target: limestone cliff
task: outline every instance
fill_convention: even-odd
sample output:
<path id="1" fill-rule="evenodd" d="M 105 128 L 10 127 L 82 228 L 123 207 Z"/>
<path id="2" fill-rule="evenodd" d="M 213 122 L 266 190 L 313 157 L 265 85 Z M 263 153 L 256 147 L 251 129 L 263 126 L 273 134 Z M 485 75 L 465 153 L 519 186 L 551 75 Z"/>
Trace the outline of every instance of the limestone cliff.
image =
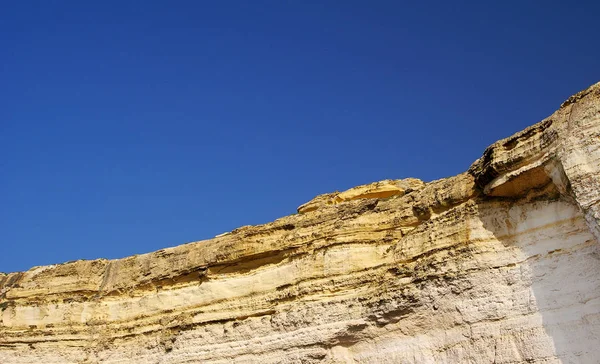
<path id="1" fill-rule="evenodd" d="M 571 97 L 553 115 L 520 133 L 491 145 L 465 174 L 424 184 L 416 179 L 390 180 L 318 197 L 299 208 L 300 213 L 260 226 L 246 226 L 215 238 L 118 260 L 79 261 L 33 268 L 26 272 L 0 275 L 0 363 L 512 363 L 599 363 L 600 357 L 600 83 Z"/>

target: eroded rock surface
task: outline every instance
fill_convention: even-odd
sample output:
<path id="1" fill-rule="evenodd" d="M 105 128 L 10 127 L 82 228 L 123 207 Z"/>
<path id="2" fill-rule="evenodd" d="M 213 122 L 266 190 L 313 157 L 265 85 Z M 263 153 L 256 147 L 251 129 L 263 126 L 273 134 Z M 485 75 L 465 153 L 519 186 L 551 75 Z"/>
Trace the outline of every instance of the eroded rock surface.
<path id="1" fill-rule="evenodd" d="M 515 135 L 491 145 L 465 174 L 424 184 L 417 180 L 389 180 L 319 197 L 298 208 L 300 213 L 264 225 L 244 227 L 212 239 L 118 260 L 79 261 L 36 268 L 23 272 L 0 275 L 0 363 L 446 363 L 599 363 L 600 347 L 600 83 L 568 99 L 551 117 Z"/>
<path id="2" fill-rule="evenodd" d="M 415 178 L 408 178 L 397 180 L 384 180 L 365 185 L 357 186 L 342 192 L 336 192 L 319 195 L 310 201 L 298 207 L 297 211 L 301 214 L 316 210 L 325 206 L 338 204 L 349 201 L 354 200 L 372 198 L 382 199 L 383 198 L 389 198 L 393 196 L 401 196 L 414 190 L 420 189 L 426 184 L 422 181 Z"/>

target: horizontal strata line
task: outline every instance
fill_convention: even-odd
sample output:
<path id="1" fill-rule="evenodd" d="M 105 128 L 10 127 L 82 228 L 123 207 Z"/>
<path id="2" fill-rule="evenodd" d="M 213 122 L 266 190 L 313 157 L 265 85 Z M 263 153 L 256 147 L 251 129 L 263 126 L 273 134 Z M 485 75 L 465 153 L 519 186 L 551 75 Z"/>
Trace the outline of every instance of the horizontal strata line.
<path id="1" fill-rule="evenodd" d="M 249 354 L 260 354 L 273 352 L 273 348 L 269 347 L 264 347 L 264 342 L 290 342 L 287 337 L 297 338 L 302 344 L 297 346 L 293 345 L 294 349 L 300 347 L 308 348 L 316 346 L 328 348 L 334 345 L 336 334 L 335 327 L 339 325 L 339 329 L 343 331 L 347 326 L 351 326 L 354 321 L 362 321 L 357 319 L 342 322 L 323 324 L 322 325 L 305 327 L 294 330 L 275 333 L 268 335 L 246 339 L 238 339 L 234 341 L 226 341 L 204 345 L 202 347 L 202 353 L 194 353 L 197 360 L 201 356 L 205 359 L 210 358 L 217 354 L 222 359 L 221 352 L 227 351 L 227 357 Z M 539 312 L 530 312 L 497 319 L 485 319 L 474 322 L 468 322 L 461 323 L 445 328 L 445 330 L 455 329 L 464 327 L 470 331 L 473 325 L 527 318 L 539 314 Z M 330 339 L 333 343 L 329 345 L 321 341 L 316 341 L 324 339 L 320 336 L 314 337 L 313 343 L 306 343 L 307 334 L 313 331 L 319 331 L 320 328 L 335 328 Z M 435 349 L 440 352 L 447 350 L 463 342 L 472 341 L 473 337 L 465 337 L 464 339 L 445 347 L 438 349 L 434 347 L 430 349 Z M 401 326 L 402 320 L 392 325 L 397 329 L 391 328 L 383 329 L 387 333 L 399 330 L 402 331 Z M 45 341 L 38 342 L 21 340 L 13 343 L 22 344 L 35 344 L 42 345 L 49 342 Z M 489 335 L 494 338 L 510 336 L 512 334 L 501 333 L 497 335 Z M 542 326 L 525 327 L 523 330 L 533 330 L 543 328 Z M 423 335 L 438 329 L 432 327 L 432 329 L 419 332 L 419 335 Z M 138 335 L 130 335 L 133 337 L 146 336 L 152 333 L 142 333 Z M 364 338 L 372 337 L 374 333 L 371 333 Z M 0 344 L 0 346 L 8 346 L 11 344 Z M 91 344 L 97 344 L 97 342 L 92 340 Z M 277 340 L 268 340 L 272 337 Z M 90 347 L 89 342 L 85 347 Z M 79 339 L 71 341 L 83 341 Z M 106 339 L 103 339 L 103 343 L 106 343 Z M 523 331 L 516 329 L 515 332 Z M 237 352 L 237 354 L 232 354 L 232 352 Z M 121 337 L 114 339 L 123 339 Z"/>
<path id="2" fill-rule="evenodd" d="M 510 240 L 514 238 L 523 236 L 530 233 L 539 231 L 544 230 L 554 225 L 561 225 L 565 223 L 570 223 L 574 222 L 578 220 L 584 221 L 582 216 L 576 216 L 568 218 L 561 220 L 557 220 L 551 223 L 546 224 L 526 230 L 521 232 L 516 232 L 511 234 L 499 235 L 494 237 L 499 240 L 503 239 L 506 240 Z"/>
<path id="3" fill-rule="evenodd" d="M 137 287 L 147 285 L 159 280 L 175 280 L 179 277 L 189 274 L 201 269 L 207 269 L 215 266 L 236 264 L 242 261 L 251 260 L 264 254 L 277 254 L 283 251 L 289 250 L 300 249 L 307 246 L 316 245 L 317 242 L 324 241 L 356 235 L 356 232 L 373 233 L 382 233 L 388 231 L 395 231 L 404 227 L 413 227 L 420 224 L 420 222 L 413 224 L 400 224 L 394 223 L 392 219 L 389 224 L 391 226 L 384 228 L 378 228 L 375 226 L 369 230 L 368 225 L 364 225 L 352 230 L 326 236 L 311 238 L 306 240 L 299 238 L 297 243 L 291 243 L 286 247 L 272 251 L 264 252 L 242 257 L 229 261 L 208 263 L 204 265 L 190 268 L 183 273 L 172 277 L 157 278 L 149 281 L 141 281 L 136 285 L 108 291 L 104 290 L 107 284 L 107 279 L 113 266 L 118 260 L 108 262 L 99 277 L 102 277 L 102 281 L 99 285 L 99 290 L 80 290 L 46 293 L 41 296 L 36 292 L 36 298 L 43 297 L 59 297 L 63 295 L 76 294 L 87 298 L 91 298 L 97 295 L 105 296 L 112 295 L 113 292 L 126 292 Z M 355 244 L 358 242 L 341 242 L 334 244 L 329 244 L 323 247 L 317 247 L 317 249 L 326 248 L 326 246 L 342 244 Z M 10 300 L 28 299 L 28 297 L 17 296 Z M 331 224 L 331 231 L 335 232 L 336 228 Z M 259 237 L 260 233 L 250 235 Z M 27 289 L 23 289 L 17 288 L 17 290 L 27 291 Z M 168 287 L 168 284 L 163 284 L 163 287 Z M 42 290 L 39 288 L 31 290 Z M 8 287 L 10 290 L 15 287 Z M 31 300 L 32 302 L 40 299 Z M 310 225 L 304 228 L 312 227 Z M 371 242 L 364 241 L 367 244 Z M 22 274 L 26 272 L 18 272 Z M 373 241 L 378 242 L 379 240 Z"/>
<path id="4" fill-rule="evenodd" d="M 154 315 L 150 315 L 127 320 L 117 321 L 112 321 L 104 323 L 93 323 L 89 325 L 78 325 L 80 326 L 69 325 L 68 330 L 73 331 L 78 327 L 83 331 L 93 327 L 98 328 L 109 325 L 114 328 L 116 326 L 125 326 L 129 324 L 129 326 L 143 326 L 134 324 L 142 321 L 155 319 L 155 321 L 144 326 L 152 326 L 157 325 L 161 318 L 167 315 L 175 317 L 179 315 L 188 313 L 193 315 L 198 314 L 198 311 L 203 311 L 202 308 L 206 308 L 208 305 L 200 305 L 198 306 L 189 306 L 184 309 L 170 312 L 161 311 Z M 247 301 L 256 298 L 257 300 L 261 297 L 273 292 L 277 290 L 271 290 L 269 291 L 252 293 L 248 295 L 238 297 L 235 299 Z M 234 317 L 193 323 L 194 326 L 209 324 L 213 321 L 225 322 L 228 321 L 236 321 L 249 315 L 244 314 Z M 311 293 L 300 294 L 292 300 L 288 299 L 285 300 L 275 297 L 271 300 L 276 300 L 282 302 L 289 302 L 296 299 L 300 300 L 304 297 L 311 297 Z M 228 299 L 224 299 L 217 302 L 211 303 L 210 306 L 217 306 L 221 303 L 229 301 Z M 372 272 L 365 271 L 359 272 L 361 276 L 368 276 Z M 68 328 L 65 324 L 51 328 L 55 331 L 62 327 Z M 263 310 L 268 310 L 276 307 L 279 305 L 271 305 Z M 160 329 L 151 329 L 150 332 L 162 330 L 164 326 L 163 324 Z M 355 282 L 348 282 L 347 286 L 355 286 Z M 339 292 L 348 291 L 337 287 Z M 286 292 L 281 290 L 281 296 L 285 296 Z M 201 313 L 218 312 L 216 311 L 205 311 Z M 309 284 L 312 280 L 306 280 L 305 283 Z M 334 277 L 348 276 L 341 274 Z M 380 267 L 383 272 L 386 267 Z M 317 280 L 325 280 L 321 278 Z M 290 288 L 294 286 L 290 284 Z M 327 278 L 328 281 L 332 279 Z M 20 332 L 25 331 L 21 329 Z"/>
<path id="5" fill-rule="evenodd" d="M 213 268 L 218 268 L 222 266 L 233 266 L 241 263 L 250 262 L 256 259 L 263 259 L 290 251 L 289 255 L 285 256 L 285 259 L 294 258 L 298 256 L 304 256 L 308 253 L 324 250 L 334 247 L 341 246 L 353 246 L 357 245 L 372 246 L 379 246 L 390 245 L 390 242 L 384 242 L 381 240 L 360 240 L 351 242 L 333 242 L 330 244 L 319 246 L 313 246 L 310 244 L 303 246 L 286 249 L 270 251 L 264 254 L 257 254 L 225 263 L 221 263 L 207 266 L 199 267 L 194 270 L 187 271 L 183 274 L 177 276 L 160 278 L 155 280 L 151 280 L 130 288 L 101 292 L 93 290 L 84 290 L 50 293 L 42 296 L 38 295 L 34 297 L 16 297 L 11 299 L 12 302 L 25 302 L 38 303 L 42 301 L 71 296 L 76 293 L 87 298 L 95 298 L 108 301 L 115 300 L 120 296 L 127 296 L 136 291 L 136 288 L 149 286 L 163 281 L 175 281 L 178 279 L 197 272 Z M 177 289 L 195 285 L 197 284 L 182 285 L 175 282 L 172 284 L 159 284 L 162 290 Z M 156 292 L 155 290 L 145 288 L 138 291 Z M 112 292 L 120 292 L 119 295 L 111 295 Z M 219 274 L 212 276 L 219 280 Z M 224 278 L 230 276 L 230 274 L 223 274 Z M 212 275 L 208 274 L 206 277 L 210 279 Z M 301 250 L 303 248 L 309 249 L 307 251 Z M 141 295 L 138 297 L 143 297 L 147 295 Z M 255 268 L 260 270 L 260 267 Z"/>
<path id="6" fill-rule="evenodd" d="M 310 283 L 314 286 L 314 281 L 329 281 L 333 279 L 342 277 L 370 275 L 374 271 L 380 270 L 382 271 L 397 267 L 399 263 L 384 264 L 361 271 L 356 271 L 349 274 L 345 273 L 304 279 L 290 283 L 284 285 L 286 289 L 294 287 L 301 284 L 306 284 Z M 454 276 L 453 278 L 461 278 L 473 272 L 482 271 L 485 269 L 500 269 L 517 266 L 533 259 L 538 259 L 540 255 L 534 255 L 522 260 L 499 266 L 490 266 L 483 269 L 479 268 L 473 268 L 462 271 L 463 274 Z M 140 321 L 155 319 L 166 315 L 164 310 L 153 315 L 142 316 L 131 319 L 116 321 L 110 321 L 110 325 L 122 325 L 133 324 Z M 192 313 L 199 311 L 204 307 L 215 306 L 228 301 L 228 299 L 223 299 L 212 302 L 208 305 L 189 306 L 184 309 L 166 313 L 169 315 L 176 315 L 184 313 Z M 420 277 L 414 277 L 410 283 L 404 283 L 403 285 L 411 284 L 445 276 L 445 272 L 436 274 L 430 274 Z M 240 300 L 248 300 L 254 298 L 258 298 L 274 291 L 270 290 L 263 292 L 254 292 L 250 294 L 236 297 Z M 547 252 L 547 254 L 568 254 L 571 250 L 576 250 L 582 246 L 589 244 L 589 242 L 585 242 L 564 250 Z M 458 246 L 467 246 L 470 244 L 457 244 L 438 249 L 430 255 L 448 250 L 452 250 Z M 108 323 L 92 323 L 88 325 L 81 325 L 80 328 L 85 329 L 92 327 L 97 327 L 109 324 Z M 305 297 L 310 297 L 311 293 L 306 293 L 292 298 L 292 300 L 299 300 Z M 221 319 L 218 321 L 234 321 L 239 318 L 233 317 L 229 319 Z M 57 328 L 65 326 L 62 325 L 53 327 L 53 329 Z M 337 291 L 345 291 L 341 287 Z M 197 325 L 205 324 L 207 322 L 201 322 Z M 350 281 L 347 285 L 353 285 Z M 73 330 L 72 324 L 69 329 Z M 405 277 L 411 277 L 406 275 L 401 275 Z M 289 298 L 286 302 L 290 302 Z M 374 280 L 367 280 L 370 282 Z"/>
<path id="7" fill-rule="evenodd" d="M 66 342 L 77 342 L 79 341 L 83 343 L 90 342 L 84 338 L 66 338 L 58 340 L 37 340 L 33 338 L 29 340 L 25 339 L 13 340 L 8 340 L 0 341 L 0 346 L 6 346 L 17 345 L 21 344 L 24 345 L 45 343 Z"/>
<path id="8" fill-rule="evenodd" d="M 175 316 L 188 313 L 193 315 L 196 314 L 204 308 L 211 306 L 216 306 L 229 300 L 227 298 L 213 302 L 208 305 L 189 306 L 184 309 L 170 312 L 161 311 L 153 315 L 143 316 L 125 320 L 102 323 L 94 323 L 79 326 L 80 330 L 86 330 L 94 327 L 99 328 L 108 324 L 122 326 L 131 326 L 141 321 L 154 320 L 154 322 L 150 322 L 145 326 L 156 326 L 161 317 L 168 315 L 175 317 Z M 295 287 L 301 284 L 307 284 L 315 285 L 313 281 L 329 281 L 336 278 L 352 276 L 359 277 L 366 275 L 371 275 L 373 271 L 385 271 L 398 266 L 398 263 L 393 263 L 384 264 L 361 271 L 356 271 L 349 274 L 339 274 L 306 279 L 283 285 L 286 289 Z M 453 279 L 462 278 L 474 272 L 483 271 L 489 269 L 500 269 L 509 268 L 520 265 L 534 259 L 540 258 L 539 253 L 520 261 L 508 263 L 504 265 L 479 268 L 473 268 L 461 271 L 462 274 L 454 276 Z M 444 272 L 436 274 L 430 274 L 419 277 L 415 277 L 410 281 L 401 285 L 404 286 L 433 279 L 441 278 L 447 275 Z M 543 255 L 569 254 L 572 251 L 577 250 L 583 246 L 589 245 L 590 241 L 587 241 L 564 250 L 559 251 L 553 250 Z M 245 301 L 264 296 L 273 291 L 255 292 L 236 298 Z M 298 301 L 311 296 L 317 296 L 320 294 L 312 294 L 308 292 L 284 300 L 285 302 Z M 229 318 L 219 319 L 215 321 L 223 322 L 234 321 L 241 319 L 242 315 Z M 443 249 L 436 250 L 435 253 L 439 253 L 447 250 L 452 250 L 461 244 L 447 246 Z M 191 324 L 194 326 L 200 326 L 210 324 L 211 320 Z M 162 324 L 159 329 L 151 329 L 146 332 L 154 332 L 164 329 Z M 66 325 L 54 326 L 52 331 L 56 331 Z M 335 292 L 340 292 L 347 291 L 341 286 Z M 349 282 L 345 286 L 353 286 L 355 282 Z M 68 330 L 72 332 L 75 328 L 71 325 Z M 412 277 L 407 275 L 401 275 L 398 277 Z M 274 298 L 273 300 L 281 301 L 281 299 Z M 282 291 L 282 295 L 285 295 L 285 291 Z M 272 308 L 278 306 L 276 303 Z M 61 341 L 58 337 L 56 341 Z M 367 282 L 375 281 L 372 279 Z M 478 252 L 481 254 L 486 252 Z M 127 334 L 123 336 L 131 336 Z M 24 331 L 20 329 L 17 331 Z M 6 330 L 7 333 L 11 331 Z"/>
<path id="9" fill-rule="evenodd" d="M 468 240 L 459 242 L 445 247 L 433 248 L 422 252 L 409 258 L 409 259 L 400 260 L 396 261 L 401 264 L 406 264 L 411 263 L 445 250 L 452 247 L 466 247 L 478 243 L 494 241 L 493 239 L 485 238 L 473 238 L 471 236 Z M 494 236 L 495 240 L 499 241 L 504 240 L 512 240 L 517 237 L 541 230 L 550 226 L 579 220 L 582 217 L 574 217 L 558 221 L 555 223 L 547 224 L 542 227 L 538 227 L 519 233 Z M 576 246 L 582 245 L 580 243 Z"/>
<path id="10" fill-rule="evenodd" d="M 164 325 L 159 325 L 160 318 L 166 316 L 164 311 L 155 315 L 142 317 L 131 320 L 126 320 L 119 322 L 110 322 L 114 330 L 114 326 L 133 326 L 136 322 L 155 319 L 156 320 L 145 325 L 135 325 L 138 326 L 159 326 L 156 328 L 150 328 L 149 330 L 137 332 L 134 334 L 125 333 L 124 335 L 114 336 L 110 339 L 116 339 L 122 337 L 126 337 L 144 334 L 149 334 L 166 329 Z M 216 322 L 224 322 L 235 321 L 248 316 L 247 314 L 233 317 L 187 324 L 188 329 L 209 324 Z M 415 277 L 412 281 L 399 285 L 401 287 L 428 280 L 440 278 L 447 276 L 444 272 L 437 274 L 432 274 L 421 277 Z M 175 317 L 182 314 L 189 313 L 194 314 L 199 308 L 207 306 L 199 306 L 197 307 L 191 307 L 184 310 L 170 312 L 167 314 Z M 483 269 L 475 268 L 462 271 L 460 275 L 453 276 L 453 279 L 459 279 L 467 276 L 474 272 L 484 271 Z M 523 261 L 507 263 L 503 266 L 488 267 L 485 269 L 500 269 L 517 266 L 527 261 L 529 258 Z M 109 323 L 103 323 L 101 324 L 94 324 L 80 327 L 83 331 L 92 327 L 101 328 Z M 242 299 L 248 299 L 254 297 L 264 296 L 267 293 L 256 293 L 250 295 L 238 297 Z M 395 264 L 390 264 L 377 268 L 383 270 L 393 268 Z M 312 296 L 308 293 L 295 297 L 290 301 L 293 301 L 304 296 Z M 76 330 L 72 325 L 68 328 L 71 333 Z M 170 328 L 175 328 L 179 325 L 174 325 Z M 58 327 L 52 329 L 57 332 Z M 62 341 L 57 336 L 57 341 Z M 312 280 L 307 280 L 306 283 L 310 282 Z M 354 282 L 347 284 L 354 285 Z M 337 275 L 339 277 L 345 275 Z M 266 307 L 265 310 L 270 311 Z M 43 341 L 51 341 L 47 339 Z"/>

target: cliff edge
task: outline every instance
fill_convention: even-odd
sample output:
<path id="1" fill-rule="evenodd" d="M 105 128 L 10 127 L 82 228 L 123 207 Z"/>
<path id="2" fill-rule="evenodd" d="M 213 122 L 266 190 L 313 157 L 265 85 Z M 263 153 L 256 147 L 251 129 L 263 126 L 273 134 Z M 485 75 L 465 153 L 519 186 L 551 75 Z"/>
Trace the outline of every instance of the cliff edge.
<path id="1" fill-rule="evenodd" d="M 388 180 L 320 196 L 299 207 L 299 213 L 259 226 L 247 226 L 211 239 L 117 260 L 79 261 L 33 268 L 25 272 L 0 274 L 0 363 L 507 363 L 598 363 L 600 352 L 600 82 L 568 99 L 553 115 L 519 133 L 495 143 L 463 174 L 427 183 L 415 179 Z"/>

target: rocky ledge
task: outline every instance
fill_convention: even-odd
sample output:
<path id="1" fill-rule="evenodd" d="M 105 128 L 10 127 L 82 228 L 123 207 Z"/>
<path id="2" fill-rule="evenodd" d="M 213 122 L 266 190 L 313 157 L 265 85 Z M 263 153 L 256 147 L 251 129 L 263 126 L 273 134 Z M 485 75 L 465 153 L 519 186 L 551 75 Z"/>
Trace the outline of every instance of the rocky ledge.
<path id="1" fill-rule="evenodd" d="M 598 363 L 600 349 L 600 83 L 571 97 L 553 115 L 525 130 L 490 146 L 468 171 L 460 175 L 427 183 L 415 179 L 389 180 L 317 197 L 299 208 L 299 213 L 264 225 L 243 227 L 211 239 L 117 260 L 79 261 L 33 268 L 26 272 L 0 274 L 0 363 L 466 363 Z"/>

